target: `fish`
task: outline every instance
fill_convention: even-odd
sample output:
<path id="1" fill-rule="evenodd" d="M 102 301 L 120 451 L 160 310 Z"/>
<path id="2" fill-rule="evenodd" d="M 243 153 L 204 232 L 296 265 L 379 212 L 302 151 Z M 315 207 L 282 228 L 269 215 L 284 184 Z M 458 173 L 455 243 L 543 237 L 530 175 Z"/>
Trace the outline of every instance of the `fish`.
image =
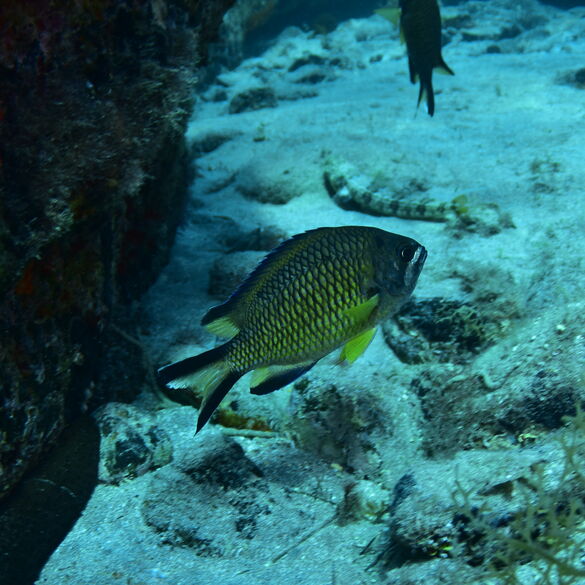
<path id="1" fill-rule="evenodd" d="M 196 433 L 201 430 L 232 387 L 247 372 L 253 371 L 249 391 L 255 395 L 265 395 L 289 384 L 307 372 L 322 358 L 340 347 L 339 362 L 353 363 L 366 349 L 374 336 L 377 324 L 395 312 L 413 292 L 427 256 L 427 249 L 412 238 L 371 227 L 346 226 L 316 228 L 291 237 L 269 253 L 225 302 L 210 309 L 200 322 L 211 334 L 229 339 L 215 348 L 164 366 L 158 370 L 158 379 L 167 389 L 187 393 L 194 405 L 198 404 L 198 396 L 203 396 L 200 405 Z"/>
<path id="2" fill-rule="evenodd" d="M 416 84 L 417 80 L 421 81 L 420 86 L 417 108 L 425 97 L 427 106 L 427 112 L 432 118 L 435 110 L 434 92 L 432 82 L 433 69 L 437 68 L 450 75 L 455 74 L 444 61 L 441 50 L 441 19 L 439 6 L 436 0 L 399 0 L 399 17 L 401 36 L 402 40 L 406 42 L 410 79 L 411 83 Z M 396 21 L 396 9 L 388 6 L 375 12 L 392 22 Z"/>
<path id="3" fill-rule="evenodd" d="M 400 23 L 401 29 L 407 48 L 410 79 L 414 85 L 419 78 L 420 86 L 417 108 L 425 96 L 428 114 L 433 117 L 435 109 L 434 92 L 432 82 L 433 68 L 439 68 L 448 74 L 455 75 L 443 59 L 441 49 L 441 19 L 439 6 L 436 0 L 400 0 L 399 5 L 401 10 Z"/>

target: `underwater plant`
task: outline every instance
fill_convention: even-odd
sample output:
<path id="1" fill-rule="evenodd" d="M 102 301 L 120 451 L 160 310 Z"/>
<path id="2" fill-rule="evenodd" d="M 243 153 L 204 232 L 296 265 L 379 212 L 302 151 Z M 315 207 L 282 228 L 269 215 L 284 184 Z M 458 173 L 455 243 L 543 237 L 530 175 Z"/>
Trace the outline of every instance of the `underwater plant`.
<path id="1" fill-rule="evenodd" d="M 555 487 L 551 490 L 551 478 L 545 465 L 540 463 L 533 466 L 533 476 L 516 480 L 514 487 L 518 489 L 522 500 L 519 508 L 513 513 L 494 521 L 495 510 L 486 505 L 478 507 L 473 504 L 470 491 L 464 489 L 458 481 L 454 497 L 459 505 L 464 535 L 459 541 L 466 557 L 471 553 L 469 563 L 474 564 L 483 564 L 494 583 L 505 585 L 521 585 L 529 580 L 536 585 L 572 585 L 585 582 L 585 563 L 583 557 L 585 538 L 585 413 L 578 404 L 575 416 L 565 418 L 566 426 L 559 435 L 557 440 L 561 450 L 560 472 L 555 480 Z"/>

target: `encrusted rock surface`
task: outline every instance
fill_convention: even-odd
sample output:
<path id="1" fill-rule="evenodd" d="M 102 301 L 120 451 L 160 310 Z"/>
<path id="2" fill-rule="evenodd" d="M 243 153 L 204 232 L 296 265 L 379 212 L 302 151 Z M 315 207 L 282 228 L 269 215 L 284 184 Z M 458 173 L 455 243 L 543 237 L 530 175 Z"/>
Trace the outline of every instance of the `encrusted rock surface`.
<path id="1" fill-rule="evenodd" d="M 91 4 L 64 0 L 49 3 L 35 0 L 25 3 L 2 3 L 0 44 L 0 495 L 5 494 L 47 447 L 56 441 L 67 421 L 109 399 L 128 400 L 149 380 L 148 366 L 129 324 L 127 305 L 150 285 L 165 262 L 181 212 L 190 174 L 184 132 L 192 104 L 194 71 L 231 0 L 197 3 L 102 0 Z"/>

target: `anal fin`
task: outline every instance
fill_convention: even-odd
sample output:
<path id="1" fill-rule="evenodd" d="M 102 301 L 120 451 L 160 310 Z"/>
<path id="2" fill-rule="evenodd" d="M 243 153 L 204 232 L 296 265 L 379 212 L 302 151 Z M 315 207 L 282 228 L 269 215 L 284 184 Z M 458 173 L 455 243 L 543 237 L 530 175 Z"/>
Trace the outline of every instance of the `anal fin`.
<path id="1" fill-rule="evenodd" d="M 250 388 L 250 392 L 255 395 L 263 395 L 268 394 L 289 384 L 308 371 L 314 366 L 316 362 L 304 362 L 306 363 L 295 364 L 291 366 L 270 366 L 258 369 L 254 371 Z"/>
<path id="2" fill-rule="evenodd" d="M 437 67 L 437 71 L 443 74 L 454 75 L 455 75 L 454 71 L 449 67 L 443 59 L 441 56 L 439 64 L 435 67 Z"/>

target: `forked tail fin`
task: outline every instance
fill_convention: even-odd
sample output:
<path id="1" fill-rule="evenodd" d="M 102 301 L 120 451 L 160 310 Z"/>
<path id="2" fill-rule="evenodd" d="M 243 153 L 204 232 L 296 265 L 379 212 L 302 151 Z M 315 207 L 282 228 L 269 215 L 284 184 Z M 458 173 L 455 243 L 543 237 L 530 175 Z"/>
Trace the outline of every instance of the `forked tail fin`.
<path id="1" fill-rule="evenodd" d="M 423 99 L 426 100 L 427 110 L 428 114 L 432 117 L 434 114 L 435 108 L 434 91 L 432 83 L 432 78 L 430 73 L 429 75 L 424 77 L 420 75 L 420 84 L 419 95 L 418 99 L 417 106 L 418 107 Z"/>
<path id="2" fill-rule="evenodd" d="M 202 396 L 197 425 L 198 433 L 208 421 L 212 414 L 235 383 L 242 376 L 243 372 L 232 371 L 225 359 L 227 343 L 216 348 L 188 358 L 175 362 L 163 367 L 158 370 L 158 380 L 169 389 L 183 389 L 193 404 L 197 404 L 197 397 Z"/>

